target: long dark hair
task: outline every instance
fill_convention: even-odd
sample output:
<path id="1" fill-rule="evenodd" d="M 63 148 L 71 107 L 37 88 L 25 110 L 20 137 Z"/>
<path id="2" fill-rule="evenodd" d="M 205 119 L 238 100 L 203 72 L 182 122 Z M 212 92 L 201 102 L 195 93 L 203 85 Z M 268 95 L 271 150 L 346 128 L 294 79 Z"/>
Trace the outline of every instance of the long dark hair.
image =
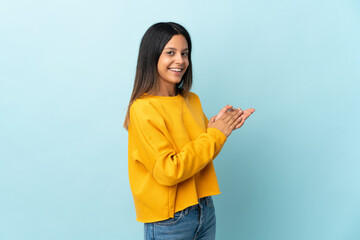
<path id="1" fill-rule="evenodd" d="M 188 56 L 189 64 L 187 69 L 183 76 L 182 80 L 176 85 L 176 93 L 185 96 L 189 93 L 192 85 L 192 74 L 191 51 L 192 48 L 190 36 L 186 29 L 182 26 L 173 22 L 161 22 L 153 25 L 147 30 L 142 38 L 140 46 L 136 70 L 135 80 L 124 123 L 124 128 L 128 130 L 129 120 L 129 110 L 133 102 L 145 93 L 150 93 L 158 88 L 158 77 L 157 64 L 160 56 L 165 46 L 174 35 L 183 35 L 187 41 L 188 45 Z"/>

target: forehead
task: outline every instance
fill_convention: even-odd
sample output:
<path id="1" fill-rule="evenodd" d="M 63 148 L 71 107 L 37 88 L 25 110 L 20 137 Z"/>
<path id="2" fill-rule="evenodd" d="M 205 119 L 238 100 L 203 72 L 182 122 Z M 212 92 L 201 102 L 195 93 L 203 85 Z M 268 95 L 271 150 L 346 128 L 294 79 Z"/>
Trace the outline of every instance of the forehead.
<path id="1" fill-rule="evenodd" d="M 187 41 L 183 35 L 174 35 L 165 46 L 165 48 L 174 48 L 178 49 L 183 50 L 189 47 Z"/>

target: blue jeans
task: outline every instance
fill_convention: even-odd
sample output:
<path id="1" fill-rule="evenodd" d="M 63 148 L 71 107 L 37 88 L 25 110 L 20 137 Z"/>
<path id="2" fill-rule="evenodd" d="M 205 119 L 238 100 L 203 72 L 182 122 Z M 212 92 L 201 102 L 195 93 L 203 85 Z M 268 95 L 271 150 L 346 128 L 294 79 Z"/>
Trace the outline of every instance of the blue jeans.
<path id="1" fill-rule="evenodd" d="M 174 218 L 170 218 L 166 220 L 150 223 L 145 223 L 145 240 L 200 240 L 214 240 L 215 238 L 216 221 L 214 205 L 211 196 L 199 199 L 199 204 L 189 207 L 181 211 L 175 213 Z"/>

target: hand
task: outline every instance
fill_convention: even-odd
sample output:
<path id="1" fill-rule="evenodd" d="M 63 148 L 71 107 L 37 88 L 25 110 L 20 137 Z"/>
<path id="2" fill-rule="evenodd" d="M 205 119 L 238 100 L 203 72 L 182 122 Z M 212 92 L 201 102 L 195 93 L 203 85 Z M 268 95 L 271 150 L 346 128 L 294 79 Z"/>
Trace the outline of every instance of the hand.
<path id="1" fill-rule="evenodd" d="M 217 115 L 215 117 L 215 121 L 217 120 L 224 114 L 228 111 L 234 108 L 233 107 L 232 105 L 226 105 L 225 107 L 221 109 Z"/>
<path id="2" fill-rule="evenodd" d="M 255 112 L 255 109 L 253 108 L 248 108 L 250 109 L 243 110 L 243 113 L 240 118 L 242 118 L 241 122 L 237 125 L 235 129 L 237 129 L 241 127 L 245 122 L 250 115 Z"/>
<path id="3" fill-rule="evenodd" d="M 237 125 L 235 129 L 237 129 L 241 127 L 245 122 L 245 121 L 255 110 L 254 108 L 250 108 L 245 110 L 244 110 L 242 115 L 239 117 L 242 118 L 242 119 L 238 125 Z M 223 114 L 232 109 L 233 109 L 233 106 L 229 105 L 227 105 L 222 109 L 221 109 L 217 115 L 215 117 L 215 121 L 220 118 Z M 237 108 L 240 110 L 241 110 L 241 108 Z"/>
<path id="4" fill-rule="evenodd" d="M 216 116 L 212 117 L 209 121 L 208 126 L 208 128 L 216 128 L 222 132 L 226 137 L 230 136 L 230 135 L 235 128 L 236 130 L 236 126 L 240 124 L 242 120 L 243 119 L 239 117 L 244 113 L 240 110 L 236 109 L 231 111 L 226 111 L 226 112 L 222 114 L 222 116 L 215 121 Z"/>

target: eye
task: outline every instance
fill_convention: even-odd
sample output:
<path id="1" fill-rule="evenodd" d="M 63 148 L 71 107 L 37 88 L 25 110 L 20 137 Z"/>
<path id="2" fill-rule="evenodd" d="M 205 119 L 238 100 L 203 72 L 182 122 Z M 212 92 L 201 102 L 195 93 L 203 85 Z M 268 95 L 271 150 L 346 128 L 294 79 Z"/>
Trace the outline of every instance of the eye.
<path id="1" fill-rule="evenodd" d="M 174 51 L 170 51 L 166 52 L 166 53 L 170 55 L 174 55 Z"/>
<path id="2" fill-rule="evenodd" d="M 188 56 L 188 52 L 185 52 L 181 54 L 184 56 Z"/>

